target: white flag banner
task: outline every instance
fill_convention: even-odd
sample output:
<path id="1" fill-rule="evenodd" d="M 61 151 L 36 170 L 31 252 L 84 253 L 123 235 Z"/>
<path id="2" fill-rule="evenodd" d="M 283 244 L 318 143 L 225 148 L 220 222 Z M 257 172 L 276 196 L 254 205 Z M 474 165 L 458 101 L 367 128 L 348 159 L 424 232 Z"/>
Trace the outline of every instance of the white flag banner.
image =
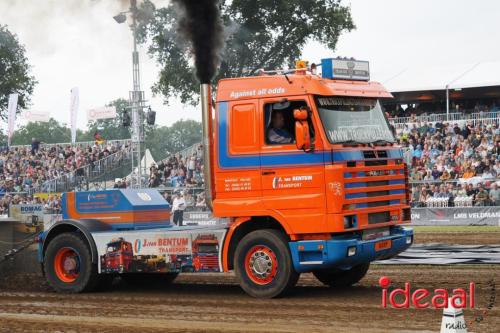
<path id="1" fill-rule="evenodd" d="M 49 122 L 50 118 L 50 112 L 31 110 L 30 110 L 23 113 L 23 118 L 29 122 Z"/>
<path id="2" fill-rule="evenodd" d="M 14 132 L 15 126 L 16 114 L 18 102 L 18 94 L 11 94 L 9 95 L 8 108 L 8 145 L 10 146 L 12 136 Z"/>
<path id="3" fill-rule="evenodd" d="M 117 114 L 115 106 L 109 106 L 111 107 L 106 107 L 96 108 L 88 110 L 87 115 L 88 121 L 90 121 L 102 119 L 106 119 L 115 118 Z"/>
<path id="4" fill-rule="evenodd" d="M 70 114 L 71 134 L 71 140 L 72 144 L 76 144 L 76 133 L 77 117 L 79 106 L 79 92 L 78 87 L 75 87 L 71 89 Z"/>

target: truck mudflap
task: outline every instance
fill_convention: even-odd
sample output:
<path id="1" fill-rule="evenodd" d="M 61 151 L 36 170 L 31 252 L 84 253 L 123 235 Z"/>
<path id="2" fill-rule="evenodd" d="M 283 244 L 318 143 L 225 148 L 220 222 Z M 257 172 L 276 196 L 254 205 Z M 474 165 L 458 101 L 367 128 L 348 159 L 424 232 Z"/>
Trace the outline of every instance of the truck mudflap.
<path id="1" fill-rule="evenodd" d="M 289 242 L 294 267 L 297 272 L 310 272 L 318 269 L 333 268 L 348 269 L 359 264 L 365 263 L 377 260 L 389 259 L 404 251 L 412 245 L 413 241 L 413 229 L 398 227 L 392 227 L 390 235 L 370 240 L 363 240 L 359 238 L 352 237 L 348 238 L 333 238 L 329 240 L 309 240 Z"/>

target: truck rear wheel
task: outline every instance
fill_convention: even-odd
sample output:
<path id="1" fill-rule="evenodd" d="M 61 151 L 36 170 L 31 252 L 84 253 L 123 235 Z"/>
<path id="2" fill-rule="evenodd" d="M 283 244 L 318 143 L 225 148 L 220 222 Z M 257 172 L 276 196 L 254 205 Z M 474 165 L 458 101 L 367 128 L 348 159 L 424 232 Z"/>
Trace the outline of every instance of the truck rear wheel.
<path id="1" fill-rule="evenodd" d="M 234 259 L 234 266 L 236 275 L 240 281 L 240 285 L 245 292 L 254 297 L 261 298 L 272 298 L 281 296 L 294 287 L 298 280 L 299 274 L 294 270 L 292 260 L 288 246 L 286 237 L 281 232 L 271 229 L 264 229 L 251 232 L 244 237 L 239 243 L 236 249 Z"/>
<path id="2" fill-rule="evenodd" d="M 336 269 L 320 270 L 313 272 L 314 276 L 321 282 L 326 285 L 333 287 L 347 287 L 352 285 L 360 281 L 366 274 L 369 268 L 370 263 L 366 263 L 355 266 L 348 270 L 340 270 Z"/>
<path id="3" fill-rule="evenodd" d="M 99 281 L 96 264 L 92 263 L 92 258 L 90 249 L 86 242 L 75 233 L 63 233 L 51 240 L 47 247 L 44 258 L 44 268 L 46 278 L 51 287 L 60 292 L 75 293 L 93 290 Z"/>

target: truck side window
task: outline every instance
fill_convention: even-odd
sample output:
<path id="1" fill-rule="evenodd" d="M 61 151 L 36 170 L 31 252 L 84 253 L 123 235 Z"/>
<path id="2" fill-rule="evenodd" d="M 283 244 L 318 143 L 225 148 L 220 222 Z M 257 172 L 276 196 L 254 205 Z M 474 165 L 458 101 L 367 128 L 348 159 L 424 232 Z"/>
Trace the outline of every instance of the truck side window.
<path id="1" fill-rule="evenodd" d="M 293 111 L 296 109 L 307 106 L 306 101 L 282 101 L 284 102 L 269 103 L 264 105 L 264 113 L 265 117 L 264 121 L 265 131 L 265 142 L 269 145 L 280 144 L 278 145 L 295 144 L 295 121 L 293 115 Z"/>

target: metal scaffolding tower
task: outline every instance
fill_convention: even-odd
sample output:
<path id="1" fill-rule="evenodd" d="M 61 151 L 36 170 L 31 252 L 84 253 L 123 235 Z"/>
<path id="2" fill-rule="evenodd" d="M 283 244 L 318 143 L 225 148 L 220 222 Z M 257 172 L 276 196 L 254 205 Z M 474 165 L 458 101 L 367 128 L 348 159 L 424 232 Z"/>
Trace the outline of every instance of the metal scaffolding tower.
<path id="1" fill-rule="evenodd" d="M 137 39 L 136 35 L 137 31 L 137 17 L 138 13 L 137 0 L 130 0 L 130 8 L 128 12 L 123 12 L 115 16 L 114 18 L 117 23 L 124 23 L 127 19 L 126 14 L 131 13 L 132 23 L 130 27 L 132 31 L 133 37 L 132 67 L 133 75 L 133 90 L 129 92 L 129 105 L 132 116 L 132 134 L 131 139 L 132 143 L 131 152 L 132 169 L 130 187 L 138 188 L 142 187 L 144 183 L 142 178 L 145 173 L 146 165 L 141 165 L 142 149 L 142 145 L 144 141 L 144 136 L 142 131 L 143 117 L 143 110 L 145 106 L 144 92 L 140 89 L 140 78 L 139 55 L 137 48 Z"/>

